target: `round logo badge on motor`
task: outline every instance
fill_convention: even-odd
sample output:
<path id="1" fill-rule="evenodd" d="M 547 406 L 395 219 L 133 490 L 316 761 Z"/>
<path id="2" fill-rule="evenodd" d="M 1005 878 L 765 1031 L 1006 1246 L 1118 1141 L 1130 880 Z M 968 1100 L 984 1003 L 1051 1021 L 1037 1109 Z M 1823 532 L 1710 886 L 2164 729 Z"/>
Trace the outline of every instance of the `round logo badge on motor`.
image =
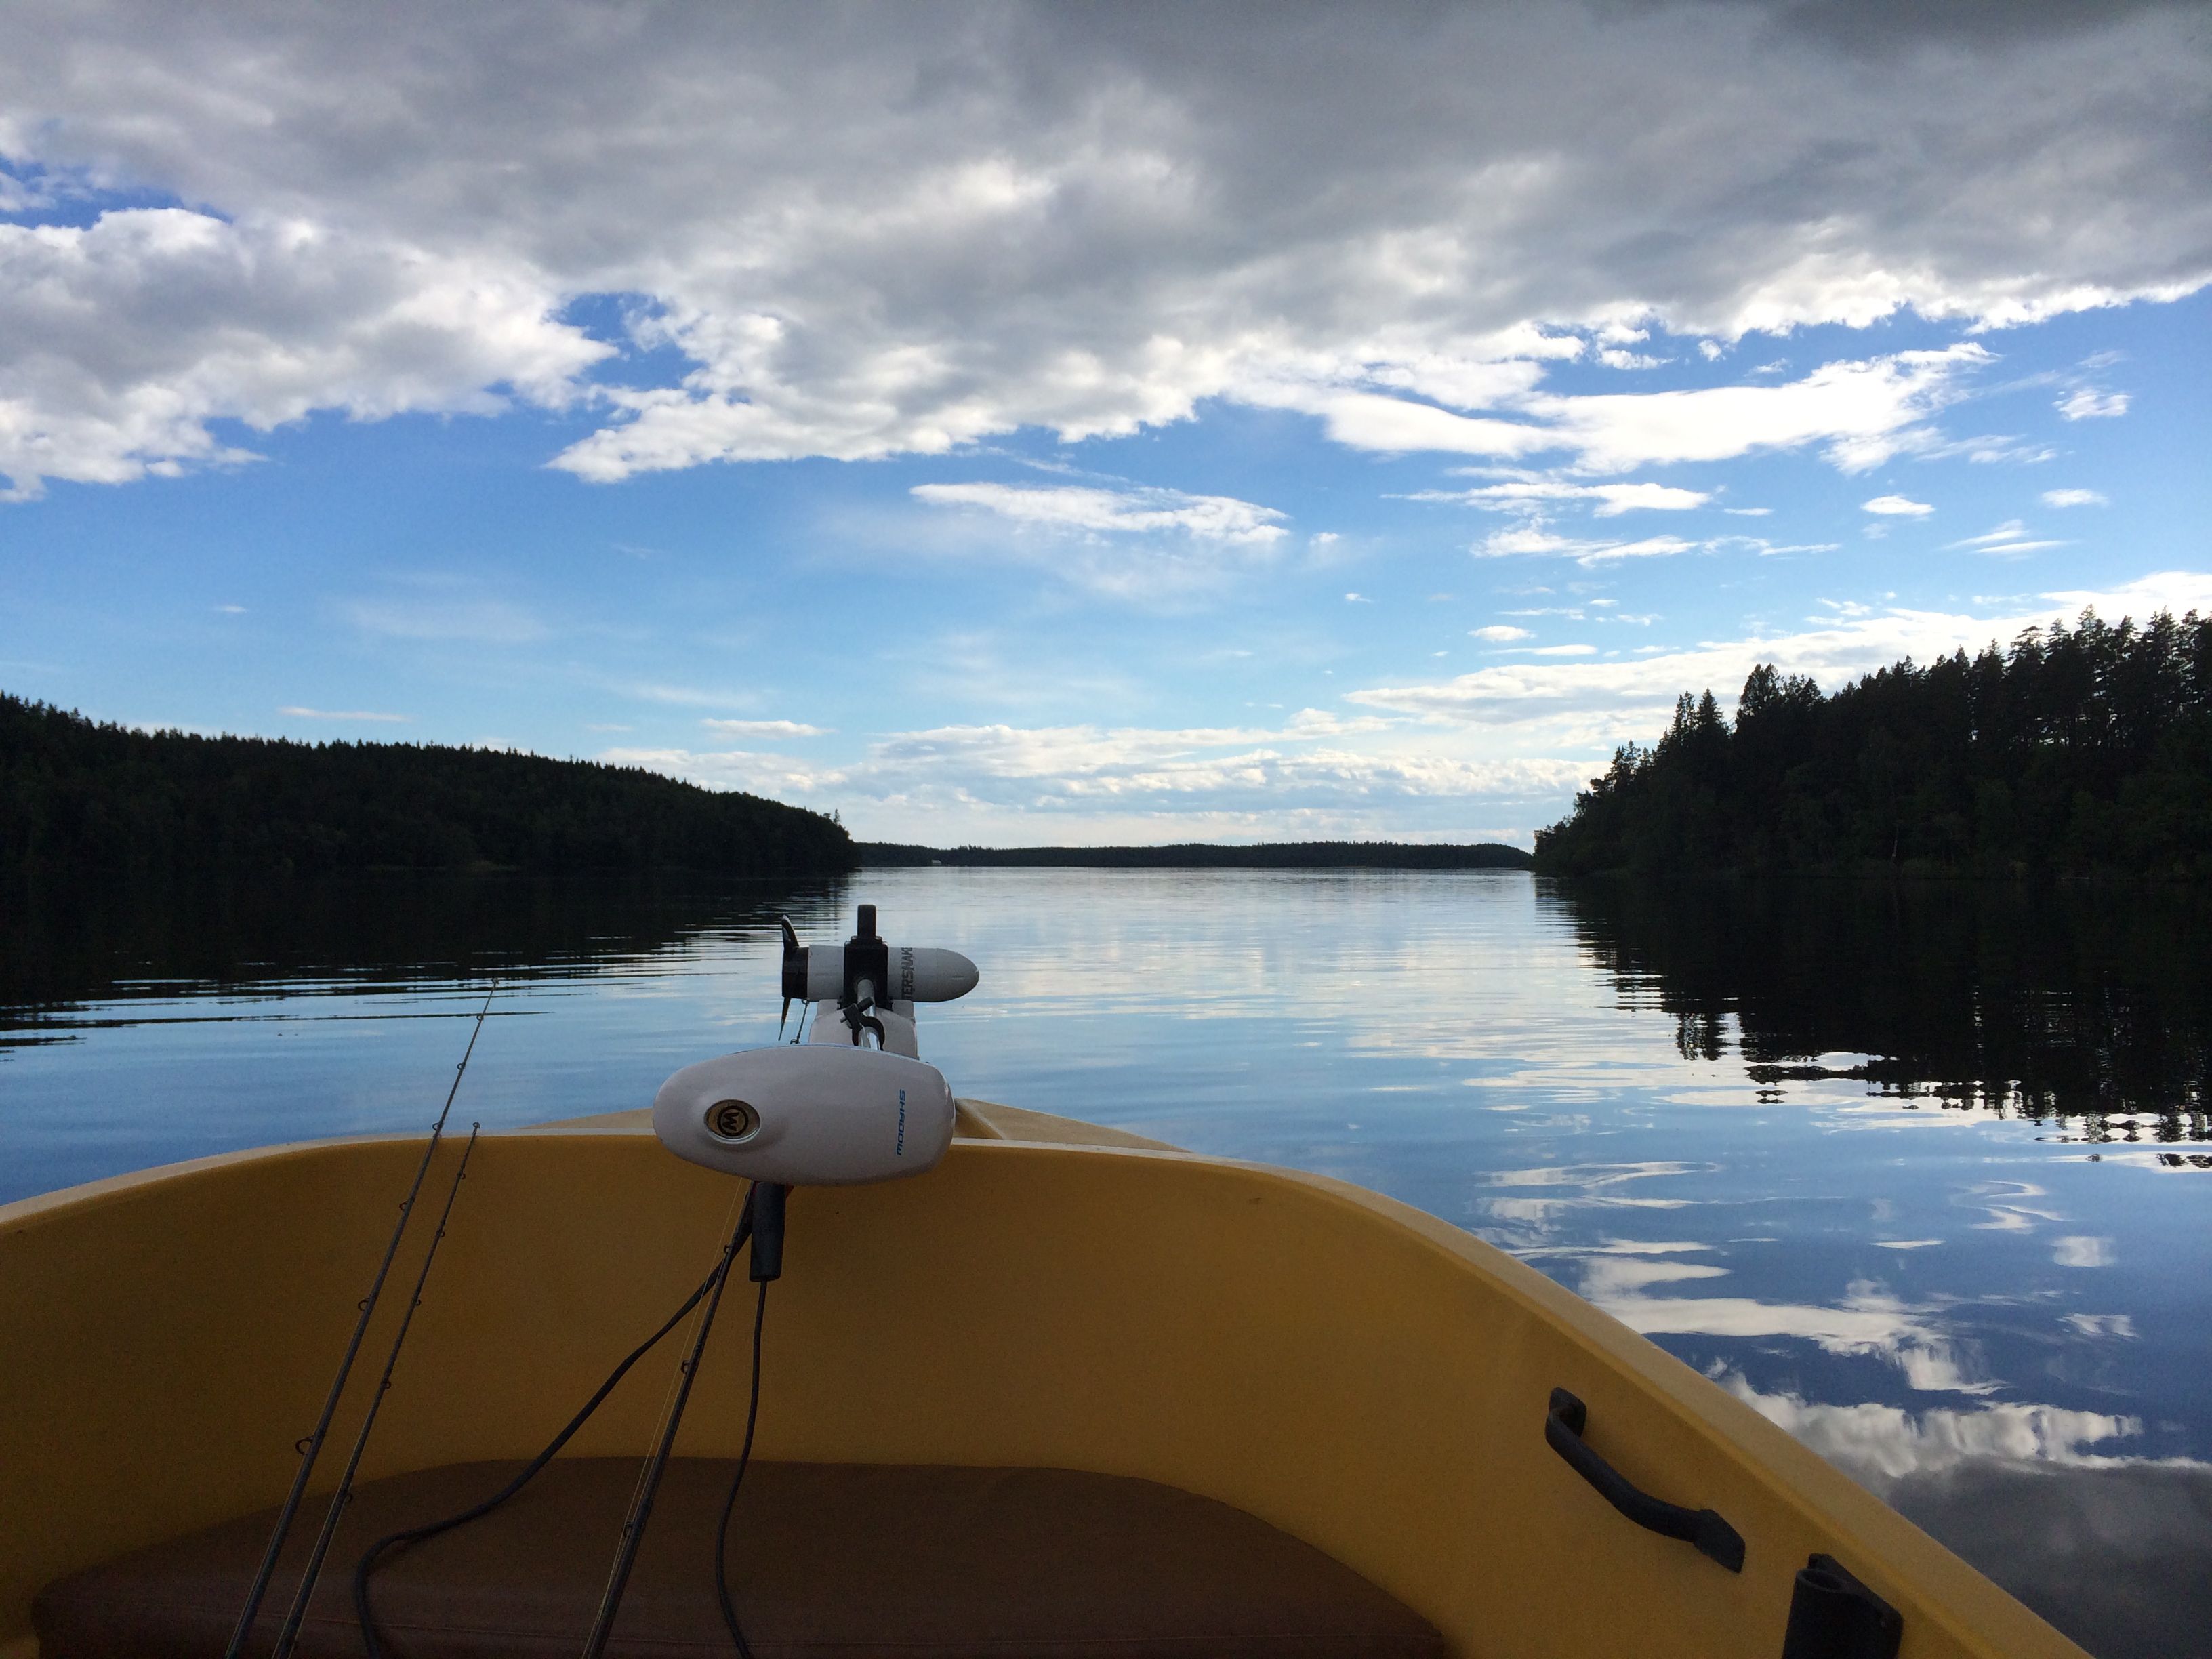
<path id="1" fill-rule="evenodd" d="M 761 1126 L 758 1113 L 748 1103 L 735 1099 L 726 1099 L 715 1103 L 708 1109 L 705 1116 L 705 1126 L 710 1134 L 725 1142 L 738 1143 L 752 1138 Z"/>

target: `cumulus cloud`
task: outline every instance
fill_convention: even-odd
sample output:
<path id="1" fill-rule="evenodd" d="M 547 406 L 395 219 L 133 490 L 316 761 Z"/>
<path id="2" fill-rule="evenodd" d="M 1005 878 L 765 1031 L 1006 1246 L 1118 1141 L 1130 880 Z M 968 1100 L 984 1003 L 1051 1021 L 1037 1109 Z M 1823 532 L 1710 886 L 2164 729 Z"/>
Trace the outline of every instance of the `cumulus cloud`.
<path id="1" fill-rule="evenodd" d="M 2053 508 L 2062 508 L 2093 505 L 2100 506 L 2109 505 L 2108 498 L 2098 490 L 2081 488 L 2067 488 L 2044 491 L 2040 498 L 2044 504 Z"/>
<path id="2" fill-rule="evenodd" d="M 223 422 L 259 429 L 319 408 L 361 416 L 588 396 L 600 422 L 558 464 L 599 481 L 715 460 L 944 453 L 1024 426 L 1078 439 L 1184 419 L 1211 398 L 1306 410 L 1346 444 L 1511 458 L 1552 453 L 1595 471 L 1808 446 L 1851 471 L 1919 447 L 1979 347 L 1831 364 L 1792 384 L 1571 398 L 1542 392 L 1545 367 L 1569 356 L 1601 362 L 1669 330 L 1720 354 L 1746 331 L 1869 323 L 1900 310 L 1997 325 L 2194 289 L 2212 276 L 2212 209 L 2197 184 L 2212 97 L 2207 42 L 2185 9 L 2130 9 L 2062 29 L 2007 12 L 1916 47 L 1919 21 L 1901 13 L 1882 46 L 1837 44 L 1791 6 L 1375 8 L 1279 15 L 1045 6 L 617 9 L 582 3 L 395 7 L 268 11 L 56 1 L 12 7 L 0 25 L 0 158 L 15 163 L 0 213 L 38 218 L 64 187 L 91 204 L 172 200 L 0 235 L 0 461 L 21 496 L 50 477 L 109 481 L 243 459 Z M 599 295 L 627 307 L 619 344 L 672 350 L 676 374 L 605 356 L 568 307 Z M 2068 414 L 2118 414 L 2124 394 L 2075 392 Z"/>
<path id="3" fill-rule="evenodd" d="M 611 350 L 551 317 L 552 291 L 544 282 L 477 252 L 437 252 L 390 239 L 350 236 L 302 220 L 256 216 L 236 222 L 178 208 L 110 211 L 88 227 L 0 225 L 0 470 L 16 500 L 42 494 L 44 479 L 117 483 L 197 465 L 250 462 L 250 449 L 219 440 L 210 422 L 224 418 L 262 432 L 321 408 L 368 420 L 409 410 L 489 414 L 507 405 L 511 394 L 544 404 L 567 400 L 574 377 Z"/>
<path id="4" fill-rule="evenodd" d="M 1875 514 L 1887 516 L 1923 517 L 1931 514 L 1936 509 L 1930 505 L 1895 495 L 1882 495 L 1862 503 L 1863 510 Z"/>
<path id="5" fill-rule="evenodd" d="M 1492 624 L 1469 630 L 1470 637 L 1493 643 L 1504 644 L 1532 637 L 1531 630 L 1506 624 Z"/>

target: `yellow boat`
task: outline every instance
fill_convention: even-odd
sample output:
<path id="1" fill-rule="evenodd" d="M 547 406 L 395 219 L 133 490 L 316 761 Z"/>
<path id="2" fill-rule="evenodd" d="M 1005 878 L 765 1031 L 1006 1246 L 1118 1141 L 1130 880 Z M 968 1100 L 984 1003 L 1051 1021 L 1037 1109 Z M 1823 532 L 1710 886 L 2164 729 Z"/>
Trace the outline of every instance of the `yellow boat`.
<path id="1" fill-rule="evenodd" d="M 1894 1612 L 1905 1659 L 2057 1659 L 2081 1650 L 1882 1504 L 1711 1382 L 1517 1261 L 1429 1215 L 1335 1179 L 1206 1157 L 1045 1115 L 962 1100 L 950 1152 L 920 1179 L 791 1193 L 786 1272 L 769 1304 L 755 1462 L 731 1569 L 757 1654 L 1336 1653 L 1775 1659 L 1806 1596 L 1851 1589 L 1808 1561 L 1826 1557 Z M 0 1207 L 0 1653 L 5 1659 L 222 1651 L 216 1601 L 235 1593 L 289 1482 L 423 1143 L 374 1135 L 209 1158 Z M 533 1453 L 716 1259 L 744 1182 L 672 1158 L 638 1113 L 482 1137 L 360 1473 L 362 1525 L 465 1501 Z M 498 1578 L 499 1608 L 435 1604 L 431 1546 L 386 1590 L 386 1652 L 576 1653 L 599 1578 L 554 1564 L 605 1558 L 637 1465 L 662 1421 L 678 1358 L 673 1344 L 642 1362 L 551 1465 L 544 1501 L 516 1501 L 504 1542 L 439 1559 Z M 750 1317 L 715 1326 L 615 1650 L 667 1656 L 731 1650 L 694 1604 L 709 1595 L 700 1500 L 744 1435 Z M 343 1530 L 299 1650 L 358 1651 Z M 1608 1467 L 1626 1486 L 1723 1523 L 1689 1540 L 1638 1525 L 1592 1483 Z M 376 1364 L 361 1365 L 345 1395 L 330 1443 L 340 1445 L 376 1390 Z M 379 1306 L 363 1352 L 380 1355 L 409 1299 L 398 1290 Z M 1876 1652 L 1881 1638 L 1811 1635 L 1796 1652 Z M 431 1237 L 411 1227 L 391 1282 L 408 1285 Z M 430 1174 L 432 1195 L 462 1153 L 448 1143 Z"/>

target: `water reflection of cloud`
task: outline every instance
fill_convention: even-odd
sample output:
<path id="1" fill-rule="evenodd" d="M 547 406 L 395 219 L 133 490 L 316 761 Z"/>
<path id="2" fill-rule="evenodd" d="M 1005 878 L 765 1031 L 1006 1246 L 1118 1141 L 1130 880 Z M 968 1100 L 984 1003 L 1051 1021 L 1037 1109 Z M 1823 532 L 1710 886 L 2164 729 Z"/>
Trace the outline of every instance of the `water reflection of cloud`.
<path id="1" fill-rule="evenodd" d="M 1669 1297 L 1644 1296 L 1608 1271 L 1628 1263 L 1593 1261 L 1586 1269 L 1581 1292 L 1597 1306 L 1642 1334 L 1808 1340 L 1829 1354 L 1878 1358 L 1894 1366 L 1914 1390 L 1984 1394 L 2001 1386 L 1969 1374 L 1979 1367 L 1971 1352 L 1934 1324 L 1932 1307 L 1905 1304 L 1869 1281 L 1855 1281 L 1840 1304 L 1770 1303 L 1747 1297 Z M 1680 1278 L 1711 1276 L 1705 1273 L 1682 1273 Z"/>
<path id="2" fill-rule="evenodd" d="M 2053 1240 L 2052 1258 L 2056 1265 L 2071 1267 L 2101 1267 L 2113 1266 L 2117 1259 L 2113 1240 L 2109 1237 L 2075 1236 L 2060 1237 Z"/>
<path id="3" fill-rule="evenodd" d="M 1597 1188 L 1638 1179 L 1717 1172 L 1720 1166 L 1711 1163 L 1694 1164 L 1673 1161 L 1646 1161 L 1632 1163 L 1553 1165 L 1523 1170 L 1492 1171 L 1483 1178 L 1490 1184 L 1509 1187 L 1541 1187 L 1565 1186 Z"/>
<path id="4" fill-rule="evenodd" d="M 2063 1322 L 2082 1335 L 2094 1339 L 2108 1338 L 2131 1340 L 2138 1336 L 2131 1316 L 2125 1314 L 2100 1315 L 2073 1313 L 2063 1316 Z"/>
<path id="5" fill-rule="evenodd" d="M 1644 1286 L 1657 1284 L 1726 1277 L 1731 1270 L 1717 1265 L 1635 1257 L 1605 1256 L 1586 1263 L 1580 1292 L 1588 1299 L 1601 1305 L 1639 1293 Z"/>
<path id="6" fill-rule="evenodd" d="M 1941 1473 L 1976 1459 L 1993 1459 L 2011 1463 L 2109 1467 L 2127 1462 L 2160 1461 L 2119 1456 L 2087 1449 L 2140 1436 L 2142 1419 L 2028 1403 L 2002 1402 L 1967 1408 L 1929 1407 L 1917 1411 L 1873 1402 L 1835 1406 L 1809 1401 L 1792 1394 L 1761 1394 L 1740 1373 L 1725 1373 L 1717 1379 L 1733 1394 L 1815 1451 L 1875 1488 L 1910 1475 Z"/>
<path id="7" fill-rule="evenodd" d="M 1972 1224 L 1975 1230 L 2011 1232 L 2030 1232 L 2039 1222 L 2057 1222 L 2065 1218 L 2057 1212 L 2033 1207 L 2015 1200 L 2047 1196 L 2045 1188 L 2024 1182 L 1988 1182 L 1972 1184 L 1962 1190 L 1955 1201 L 1962 1206 L 1982 1209 L 1990 1218 Z"/>

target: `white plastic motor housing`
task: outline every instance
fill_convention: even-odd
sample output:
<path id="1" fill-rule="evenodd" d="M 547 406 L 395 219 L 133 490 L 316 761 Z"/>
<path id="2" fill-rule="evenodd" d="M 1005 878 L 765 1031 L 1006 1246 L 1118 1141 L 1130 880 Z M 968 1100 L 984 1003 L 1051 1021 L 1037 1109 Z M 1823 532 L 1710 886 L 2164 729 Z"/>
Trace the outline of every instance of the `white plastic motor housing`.
<path id="1" fill-rule="evenodd" d="M 970 959 L 957 951 L 942 948 L 890 946 L 887 950 L 890 984 L 873 988 L 878 1002 L 948 1002 L 963 995 L 978 983 L 979 969 Z M 843 995 L 845 986 L 845 951 L 842 945 L 815 945 L 803 949 L 805 1001 L 836 1001 Z M 795 987 L 787 987 L 787 994 L 799 994 Z"/>
<path id="2" fill-rule="evenodd" d="M 951 1139 L 955 1114 L 952 1095 L 941 1072 L 916 1059 L 865 1048 L 805 1045 L 782 1045 L 731 1054 L 684 1068 L 667 1079 L 656 1096 L 652 1122 L 658 1139 L 680 1158 L 726 1173 L 783 1185 L 844 1185 L 884 1181 L 927 1171 L 941 1159 Z"/>

